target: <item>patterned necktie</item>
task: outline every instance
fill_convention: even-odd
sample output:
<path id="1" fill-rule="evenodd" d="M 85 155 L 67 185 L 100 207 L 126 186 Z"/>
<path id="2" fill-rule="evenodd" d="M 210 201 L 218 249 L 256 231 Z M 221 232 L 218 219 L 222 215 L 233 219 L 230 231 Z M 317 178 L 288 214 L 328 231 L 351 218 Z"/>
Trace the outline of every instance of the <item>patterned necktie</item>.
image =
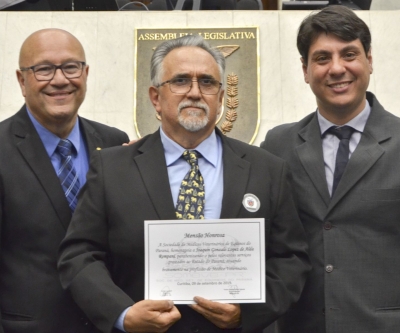
<path id="1" fill-rule="evenodd" d="M 334 126 L 330 128 L 329 127 L 328 132 L 338 137 L 340 141 L 337 152 L 336 159 L 335 167 L 333 184 L 332 189 L 332 197 L 335 191 L 347 165 L 349 158 L 349 143 L 351 136 L 355 130 L 355 129 L 349 126 L 345 126 L 339 127 Z"/>
<path id="2" fill-rule="evenodd" d="M 65 140 L 61 139 L 58 144 L 56 150 L 61 157 L 61 166 L 57 173 L 58 177 L 59 178 L 70 208 L 72 212 L 75 210 L 77 203 L 77 197 L 80 187 L 80 183 L 75 168 L 74 168 L 71 154 L 72 144 L 69 140 Z"/>
<path id="3" fill-rule="evenodd" d="M 176 208 L 176 215 L 177 219 L 204 219 L 205 190 L 203 178 L 200 172 L 198 164 L 198 159 L 199 153 L 194 150 L 190 151 L 186 149 L 182 156 L 189 163 L 191 167 L 190 169 L 182 181 L 178 197 Z"/>

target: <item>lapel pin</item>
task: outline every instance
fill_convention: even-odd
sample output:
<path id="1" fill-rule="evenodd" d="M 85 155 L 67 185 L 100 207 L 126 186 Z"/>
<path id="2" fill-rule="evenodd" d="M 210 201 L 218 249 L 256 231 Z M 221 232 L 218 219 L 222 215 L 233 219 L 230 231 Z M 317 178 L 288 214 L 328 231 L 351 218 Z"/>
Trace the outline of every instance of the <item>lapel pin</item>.
<path id="1" fill-rule="evenodd" d="M 247 193 L 249 194 L 245 194 L 243 199 L 242 203 L 246 210 L 247 210 L 250 212 L 256 212 L 259 210 L 260 206 L 260 201 L 257 196 L 256 196 L 253 194 Z"/>
<path id="2" fill-rule="evenodd" d="M 101 148 L 99 147 L 97 147 L 96 150 L 101 150 Z"/>

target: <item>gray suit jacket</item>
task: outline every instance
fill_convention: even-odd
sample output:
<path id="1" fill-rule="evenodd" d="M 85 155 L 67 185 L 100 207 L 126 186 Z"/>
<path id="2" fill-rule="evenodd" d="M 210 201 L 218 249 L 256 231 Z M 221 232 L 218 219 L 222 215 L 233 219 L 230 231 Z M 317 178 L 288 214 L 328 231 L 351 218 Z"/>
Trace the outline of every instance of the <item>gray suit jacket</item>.
<path id="1" fill-rule="evenodd" d="M 87 321 L 67 293 L 61 288 L 56 265 L 57 252 L 59 245 L 65 234 L 71 218 L 71 213 L 59 180 L 42 143 L 30 119 L 24 106 L 20 111 L 10 118 L 0 123 L 0 294 L 0 333 L 68 333 L 85 331 Z M 89 153 L 98 147 L 102 148 L 121 144 L 128 141 L 127 135 L 118 130 L 80 117 L 81 129 L 85 137 Z"/>
<path id="2" fill-rule="evenodd" d="M 373 94 L 367 92 L 367 97 L 372 109 L 360 142 L 352 156 L 334 195 L 331 200 L 328 191 L 325 174 L 320 131 L 316 113 L 311 114 L 297 123 L 282 125 L 268 132 L 262 147 L 287 161 L 292 172 L 295 196 L 300 217 L 307 234 L 313 268 L 299 302 L 279 322 L 280 332 L 313 333 L 381 333 L 398 332 L 400 325 L 400 285 L 398 278 L 400 271 L 400 158 L 400 119 L 385 111 Z"/>
<path id="3" fill-rule="evenodd" d="M 112 332 L 115 321 L 125 308 L 144 298 L 144 220 L 166 220 L 175 219 L 175 205 L 172 198 L 163 148 L 158 131 L 127 148 L 119 147 L 103 150 L 93 155 L 86 188 L 61 247 L 59 264 L 63 286 L 71 291 L 74 299 L 101 332 Z M 178 306 L 183 317 L 167 331 L 173 333 L 195 332 L 204 333 L 237 331 L 248 332 L 261 332 L 263 328 L 285 312 L 298 298 L 303 287 L 309 267 L 306 251 L 305 237 L 295 209 L 287 178 L 285 162 L 262 150 L 239 141 L 223 137 L 224 186 L 221 218 L 249 218 L 262 217 L 266 219 L 265 238 L 267 247 L 266 256 L 266 304 L 242 304 L 242 330 L 220 330 L 187 306 Z M 252 193 L 260 199 L 261 207 L 257 212 L 250 212 L 243 207 L 242 200 L 245 193 Z"/>

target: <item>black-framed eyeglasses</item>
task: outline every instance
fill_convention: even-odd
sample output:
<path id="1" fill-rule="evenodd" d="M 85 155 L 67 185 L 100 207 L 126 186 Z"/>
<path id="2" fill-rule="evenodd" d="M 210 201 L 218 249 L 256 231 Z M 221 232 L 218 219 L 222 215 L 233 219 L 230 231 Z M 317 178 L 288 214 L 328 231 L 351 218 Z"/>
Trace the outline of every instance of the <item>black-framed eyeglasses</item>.
<path id="1" fill-rule="evenodd" d="M 158 85 L 157 88 L 162 86 L 168 83 L 171 92 L 177 94 L 185 94 L 189 92 L 192 88 L 193 82 L 197 82 L 199 89 L 202 94 L 209 95 L 213 95 L 218 94 L 221 88 L 222 83 L 214 79 L 210 78 L 201 78 L 195 79 L 182 77 L 178 77 L 170 80 L 165 81 Z"/>
<path id="2" fill-rule="evenodd" d="M 20 68 L 21 71 L 25 71 L 32 70 L 37 81 L 50 81 L 54 78 L 56 70 L 60 69 L 66 78 L 69 79 L 79 78 L 83 74 L 83 69 L 86 65 L 86 62 L 76 61 L 69 61 L 60 65 L 48 64 L 40 64 L 28 67 L 24 67 Z"/>

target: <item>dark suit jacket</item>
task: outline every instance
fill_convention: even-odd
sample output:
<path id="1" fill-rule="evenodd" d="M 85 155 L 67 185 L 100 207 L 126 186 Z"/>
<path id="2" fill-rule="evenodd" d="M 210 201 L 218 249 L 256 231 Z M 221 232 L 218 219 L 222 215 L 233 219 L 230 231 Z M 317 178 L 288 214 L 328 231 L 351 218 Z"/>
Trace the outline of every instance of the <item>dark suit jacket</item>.
<path id="1" fill-rule="evenodd" d="M 175 205 L 172 198 L 163 148 L 158 131 L 124 150 L 117 147 L 104 150 L 93 155 L 86 188 L 61 248 L 59 264 L 63 286 L 71 291 L 75 300 L 101 332 L 112 332 L 115 321 L 125 308 L 144 298 L 144 220 L 160 220 L 175 219 Z M 266 304 L 242 304 L 242 332 L 261 332 L 264 327 L 286 311 L 297 299 L 303 286 L 309 268 L 303 231 L 296 212 L 287 179 L 286 167 L 283 161 L 260 149 L 223 136 L 224 190 L 221 218 L 247 218 L 264 217 L 266 221 Z M 178 306 L 183 317 L 167 332 L 200 332 L 209 333 L 222 331 L 187 306 Z M 261 209 L 253 214 L 242 206 L 243 195 L 250 192 L 261 200 Z"/>
<path id="2" fill-rule="evenodd" d="M 280 126 L 268 132 L 262 147 L 286 160 L 293 174 L 294 188 L 299 214 L 308 238 L 313 269 L 298 304 L 280 321 L 280 332 L 313 333 L 336 333 L 340 332 L 365 333 L 381 333 L 398 332 L 400 325 L 400 284 L 398 278 L 400 271 L 400 119 L 385 111 L 373 94 L 367 92 L 367 98 L 371 106 L 372 110 L 359 144 L 354 152 L 332 199 L 330 199 L 325 175 L 320 131 L 316 113 L 311 114 L 299 122 Z M 328 265 L 333 265 L 333 271 L 329 269 Z"/>
<path id="3" fill-rule="evenodd" d="M 0 123 L 0 294 L 0 333 L 41 333 L 80 332 L 80 315 L 77 307 L 60 285 L 56 264 L 58 247 L 65 234 L 71 218 L 71 212 L 58 178 L 40 138 L 28 116 L 25 105 L 17 114 Z M 85 137 L 89 152 L 101 147 L 120 145 L 128 140 L 127 135 L 118 130 L 80 117 L 81 129 Z"/>
<path id="4" fill-rule="evenodd" d="M 65 11 L 71 11 L 72 5 L 71 0 L 28 0 L 17 4 L 10 7 L 7 7 L 2 10 L 9 11 Z"/>

